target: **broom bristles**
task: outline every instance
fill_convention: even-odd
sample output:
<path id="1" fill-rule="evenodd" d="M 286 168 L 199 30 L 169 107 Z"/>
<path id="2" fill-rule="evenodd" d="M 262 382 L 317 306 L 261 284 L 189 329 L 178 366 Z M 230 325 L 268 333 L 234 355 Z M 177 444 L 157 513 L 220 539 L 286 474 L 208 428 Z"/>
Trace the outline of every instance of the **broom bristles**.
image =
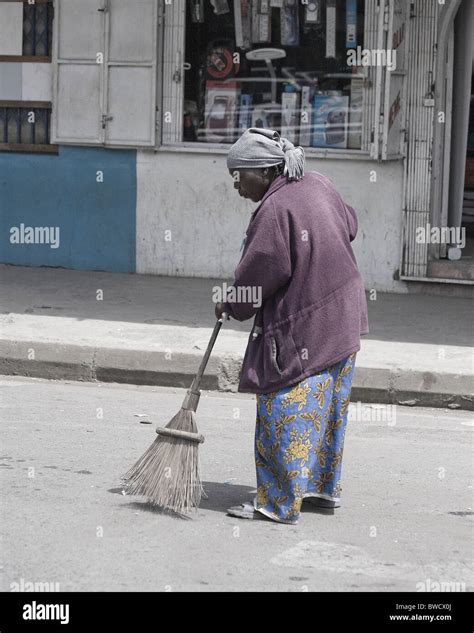
<path id="1" fill-rule="evenodd" d="M 198 443 L 185 439 L 158 435 L 152 444 L 147 450 L 124 476 L 127 494 L 145 496 L 153 504 L 181 513 L 188 513 L 192 508 L 196 509 L 199 505 L 203 490 L 199 474 Z M 166 427 L 190 432 L 197 433 L 196 417 L 195 412 L 191 410 L 181 409 L 171 420 Z"/>

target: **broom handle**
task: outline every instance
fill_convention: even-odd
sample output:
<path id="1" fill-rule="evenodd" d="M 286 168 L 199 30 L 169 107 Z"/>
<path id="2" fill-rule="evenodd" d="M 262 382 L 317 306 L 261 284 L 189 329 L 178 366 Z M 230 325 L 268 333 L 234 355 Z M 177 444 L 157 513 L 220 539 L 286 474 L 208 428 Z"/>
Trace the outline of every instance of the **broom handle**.
<path id="1" fill-rule="evenodd" d="M 206 350 L 200 365 L 197 373 L 192 383 L 190 390 L 193 391 L 197 391 L 207 364 L 218 334 L 222 325 L 223 320 L 220 317 L 216 322 L 210 339 Z"/>
<path id="2" fill-rule="evenodd" d="M 207 348 L 203 357 L 197 373 L 188 391 L 183 403 L 182 408 L 196 410 L 200 395 L 199 386 L 217 337 L 223 322 L 223 318 L 219 318 L 216 322 L 210 339 Z"/>

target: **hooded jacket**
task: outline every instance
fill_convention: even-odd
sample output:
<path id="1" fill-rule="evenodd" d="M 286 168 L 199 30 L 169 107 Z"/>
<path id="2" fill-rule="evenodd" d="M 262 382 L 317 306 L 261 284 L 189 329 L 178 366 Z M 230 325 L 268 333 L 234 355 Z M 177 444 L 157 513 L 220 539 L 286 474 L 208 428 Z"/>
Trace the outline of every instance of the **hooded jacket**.
<path id="1" fill-rule="evenodd" d="M 351 245 L 357 233 L 358 224 L 355 210 L 345 203 L 329 179 L 317 172 L 306 172 L 302 180 L 288 181 L 285 176 L 279 176 L 272 183 L 251 218 L 241 259 L 235 271 L 234 296 L 238 300 L 226 302 L 226 312 L 240 322 L 256 315 L 254 327 L 249 339 L 240 376 L 239 391 L 250 393 L 267 393 L 289 386 L 334 364 L 360 349 L 360 336 L 368 332 L 367 306 L 363 284 Z M 261 298 L 261 306 L 255 298 Z"/>

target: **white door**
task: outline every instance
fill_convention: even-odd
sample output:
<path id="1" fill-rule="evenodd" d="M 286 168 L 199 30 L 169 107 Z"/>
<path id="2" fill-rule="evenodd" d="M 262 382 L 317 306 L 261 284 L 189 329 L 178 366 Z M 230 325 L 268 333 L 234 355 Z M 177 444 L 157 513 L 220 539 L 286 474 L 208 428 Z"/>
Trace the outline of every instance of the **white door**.
<path id="1" fill-rule="evenodd" d="M 53 61 L 55 65 L 54 79 L 52 143 L 68 143 L 101 144 L 104 139 L 104 132 L 101 125 L 101 115 L 103 107 L 103 96 L 105 32 L 105 17 L 101 0 L 62 0 L 56 3 L 54 26 L 54 44 Z"/>
<path id="2" fill-rule="evenodd" d="M 156 125 L 156 73 L 157 29 L 157 0 L 110 0 L 110 8 L 108 14 L 108 52 L 106 64 L 106 84 L 107 88 L 105 110 L 106 123 L 105 132 L 105 141 L 107 145 L 132 146 L 154 146 Z"/>
<path id="3" fill-rule="evenodd" d="M 156 0 L 56 0 L 55 39 L 55 80 L 53 110 L 53 142 L 60 144 L 103 145 L 115 147 L 155 147 L 156 138 L 157 4 Z"/>

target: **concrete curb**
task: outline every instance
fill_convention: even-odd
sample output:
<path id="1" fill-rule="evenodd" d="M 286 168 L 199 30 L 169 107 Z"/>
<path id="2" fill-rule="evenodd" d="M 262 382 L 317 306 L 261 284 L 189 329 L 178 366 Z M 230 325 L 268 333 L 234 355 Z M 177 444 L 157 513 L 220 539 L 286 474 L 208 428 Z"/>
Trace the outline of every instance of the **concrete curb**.
<path id="1" fill-rule="evenodd" d="M 172 360 L 163 360 L 163 353 L 119 348 L 105 348 L 24 341 L 13 341 L 1 340 L 0 345 L 0 374 L 63 380 L 109 382 L 180 387 L 188 387 L 198 367 L 200 354 L 174 353 Z M 434 372 L 422 372 L 401 368 L 390 369 L 366 367 L 357 365 L 354 377 L 352 400 L 384 404 L 413 406 L 444 407 L 467 410 L 474 410 L 473 380 L 471 375 Z M 202 383 L 203 389 L 237 392 L 241 357 L 230 355 L 215 356 L 211 358 Z"/>

